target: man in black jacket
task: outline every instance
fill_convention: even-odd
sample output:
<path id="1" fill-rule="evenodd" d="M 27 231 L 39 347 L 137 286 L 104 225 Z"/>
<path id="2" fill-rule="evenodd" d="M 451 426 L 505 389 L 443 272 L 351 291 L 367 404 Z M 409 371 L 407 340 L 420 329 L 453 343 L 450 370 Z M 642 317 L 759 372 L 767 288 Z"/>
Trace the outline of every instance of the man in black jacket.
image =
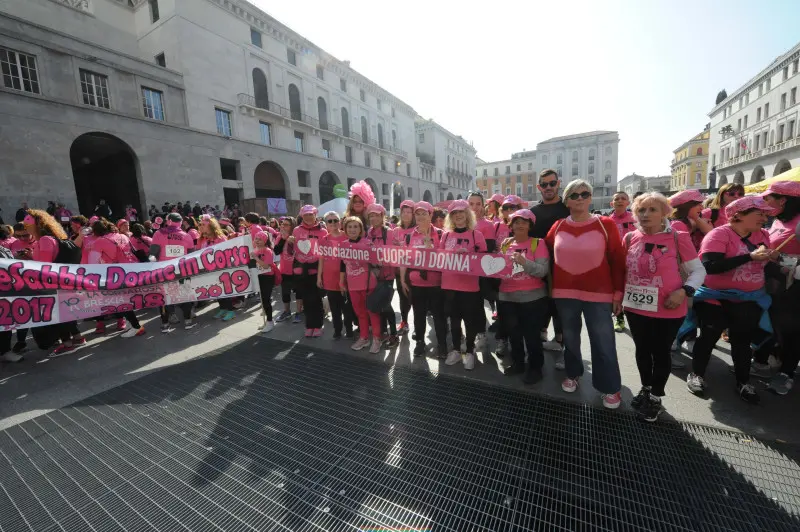
<path id="1" fill-rule="evenodd" d="M 16 223 L 21 223 L 26 215 L 29 208 L 27 202 L 22 202 L 21 207 L 21 208 L 16 211 L 15 218 Z"/>

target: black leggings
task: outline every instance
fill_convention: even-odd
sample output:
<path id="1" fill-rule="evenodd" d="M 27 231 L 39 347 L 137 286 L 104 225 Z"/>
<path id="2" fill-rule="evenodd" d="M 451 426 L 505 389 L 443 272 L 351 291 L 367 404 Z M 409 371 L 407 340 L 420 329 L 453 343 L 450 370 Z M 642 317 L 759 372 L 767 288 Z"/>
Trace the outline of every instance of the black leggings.
<path id="1" fill-rule="evenodd" d="M 134 311 L 128 311 L 126 312 L 117 314 L 116 316 L 125 318 L 130 324 L 133 328 L 138 329 L 142 326 L 138 320 Z"/>
<path id="2" fill-rule="evenodd" d="M 425 335 L 428 311 L 432 314 L 437 344 L 442 354 L 446 354 L 447 350 L 447 321 L 444 314 L 444 303 L 443 294 L 441 288 L 437 286 L 427 287 L 412 286 L 410 287 L 411 293 L 411 303 L 413 308 L 414 320 L 414 328 L 418 344 L 425 344 Z"/>
<path id="3" fill-rule="evenodd" d="M 273 312 L 271 298 L 275 280 L 274 275 L 258 275 L 258 278 L 262 307 L 266 316 L 266 320 L 271 322 Z"/>
<path id="4" fill-rule="evenodd" d="M 463 319 L 466 331 L 466 352 L 473 352 L 476 335 L 480 332 L 482 321 L 480 313 L 484 313 L 483 298 L 480 292 L 467 292 L 452 290 L 444 290 L 445 312 L 450 320 L 450 330 L 454 350 L 460 350 L 462 336 L 461 323 Z"/>
<path id="5" fill-rule="evenodd" d="M 625 315 L 636 347 L 635 356 L 642 386 L 651 388 L 651 394 L 661 397 L 665 395 L 664 388 L 671 372 L 671 345 L 683 321 L 683 318 L 661 318 L 644 315 L 628 311 Z"/>
<path id="6" fill-rule="evenodd" d="M 219 306 L 221 310 L 230 311 L 234 311 L 234 306 L 233 308 L 235 298 L 231 297 L 225 297 L 227 298 L 222 298 L 218 300 Z"/>
<path id="7" fill-rule="evenodd" d="M 798 316 L 800 316 L 800 280 L 796 280 L 790 288 L 773 297 L 773 303 L 771 309 L 771 313 L 773 324 L 778 340 L 781 345 L 781 359 L 782 365 L 780 371 L 792 377 L 797 369 L 800 358 L 800 327 L 798 323 Z"/>
<path id="8" fill-rule="evenodd" d="M 722 301 L 720 305 L 703 302 L 696 302 L 694 308 L 699 322 L 700 334 L 694 345 L 693 356 L 693 372 L 697 375 L 704 376 L 714 347 L 725 329 L 728 329 L 731 348 L 731 355 L 733 360 L 737 384 L 744 384 L 749 381 L 752 352 L 750 345 L 754 339 L 758 330 L 758 325 L 762 312 L 761 308 L 754 302 L 747 301 L 739 302 Z"/>
<path id="9" fill-rule="evenodd" d="M 505 330 L 508 334 L 513 364 L 522 369 L 525 365 L 525 354 L 527 349 L 529 369 L 538 370 L 542 369 L 544 362 L 542 343 L 540 333 L 542 325 L 548 318 L 549 310 L 549 304 L 547 298 L 541 298 L 533 301 L 523 302 L 497 301 L 498 312 L 502 313 L 502 318 L 505 324 Z"/>
<path id="10" fill-rule="evenodd" d="M 349 303 L 349 299 L 346 300 L 344 295 L 339 291 L 328 290 L 327 293 L 333 326 L 335 334 L 341 334 L 343 325 L 346 333 L 351 334 L 353 330 L 353 312 L 352 305 Z"/>
<path id="11" fill-rule="evenodd" d="M 180 308 L 184 317 L 184 320 L 188 320 L 191 319 L 192 313 L 191 315 L 193 303 L 182 303 L 184 304 L 172 305 L 168 305 L 161 308 L 160 312 L 162 325 L 169 324 L 169 317 L 174 311 L 176 307 Z"/>
<path id="12" fill-rule="evenodd" d="M 408 322 L 408 315 L 411 308 L 411 302 L 408 297 L 401 288 L 402 284 L 400 277 L 399 270 L 396 276 L 396 285 L 398 288 L 400 304 L 401 320 L 404 322 Z"/>
<path id="13" fill-rule="evenodd" d="M 322 297 L 321 292 L 317 284 L 317 274 L 315 270 L 314 273 L 305 273 L 294 275 L 292 280 L 296 283 L 297 293 L 297 297 L 303 301 L 303 307 L 305 318 L 306 329 L 319 329 L 323 327 L 323 314 Z"/>
<path id="14" fill-rule="evenodd" d="M 294 291 L 296 300 L 302 300 L 298 293 L 297 287 L 295 283 L 295 275 L 283 274 L 282 277 L 281 288 L 282 298 L 282 302 L 287 305 L 291 302 L 291 292 Z"/>

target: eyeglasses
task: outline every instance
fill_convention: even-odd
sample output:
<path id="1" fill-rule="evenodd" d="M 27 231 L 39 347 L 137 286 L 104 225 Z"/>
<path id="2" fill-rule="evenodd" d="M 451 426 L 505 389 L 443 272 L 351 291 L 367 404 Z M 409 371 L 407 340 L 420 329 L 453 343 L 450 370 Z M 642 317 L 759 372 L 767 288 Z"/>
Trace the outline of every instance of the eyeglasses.
<path id="1" fill-rule="evenodd" d="M 502 210 L 516 210 L 520 209 L 520 206 L 518 205 L 503 205 L 502 208 Z"/>
<path id="2" fill-rule="evenodd" d="M 745 195 L 741 192 L 737 191 L 728 191 L 724 194 L 727 196 L 736 197 L 742 197 Z"/>
<path id="3" fill-rule="evenodd" d="M 326 219 L 326 224 L 334 224 L 339 223 L 339 219 L 328 219 L 327 221 Z"/>
<path id="4" fill-rule="evenodd" d="M 592 193 L 588 191 L 583 191 L 583 192 L 570 194 L 568 197 L 571 200 L 576 200 L 580 198 L 583 199 L 587 199 L 591 197 Z"/>
<path id="5" fill-rule="evenodd" d="M 553 181 L 546 182 L 542 182 L 538 185 L 542 188 L 546 188 L 550 187 L 554 188 L 558 185 L 558 181 L 557 180 L 553 180 Z"/>

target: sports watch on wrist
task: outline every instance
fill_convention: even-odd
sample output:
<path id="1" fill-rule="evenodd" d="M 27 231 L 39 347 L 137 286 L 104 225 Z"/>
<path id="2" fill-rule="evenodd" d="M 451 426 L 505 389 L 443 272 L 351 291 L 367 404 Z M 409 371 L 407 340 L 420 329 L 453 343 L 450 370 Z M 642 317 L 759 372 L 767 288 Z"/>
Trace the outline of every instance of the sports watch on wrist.
<path id="1" fill-rule="evenodd" d="M 696 291 L 694 288 L 688 285 L 683 285 L 682 288 L 688 297 L 693 297 Z"/>

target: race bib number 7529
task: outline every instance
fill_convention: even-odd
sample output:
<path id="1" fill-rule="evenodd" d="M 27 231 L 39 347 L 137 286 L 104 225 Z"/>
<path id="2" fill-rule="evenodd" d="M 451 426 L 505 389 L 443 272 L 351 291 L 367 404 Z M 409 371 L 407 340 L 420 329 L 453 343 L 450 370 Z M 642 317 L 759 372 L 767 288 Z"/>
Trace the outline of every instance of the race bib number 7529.
<path id="1" fill-rule="evenodd" d="M 657 287 L 647 286 L 641 286 L 626 284 L 624 293 L 623 306 L 625 307 L 648 312 L 658 312 L 658 303 L 659 293 Z"/>

